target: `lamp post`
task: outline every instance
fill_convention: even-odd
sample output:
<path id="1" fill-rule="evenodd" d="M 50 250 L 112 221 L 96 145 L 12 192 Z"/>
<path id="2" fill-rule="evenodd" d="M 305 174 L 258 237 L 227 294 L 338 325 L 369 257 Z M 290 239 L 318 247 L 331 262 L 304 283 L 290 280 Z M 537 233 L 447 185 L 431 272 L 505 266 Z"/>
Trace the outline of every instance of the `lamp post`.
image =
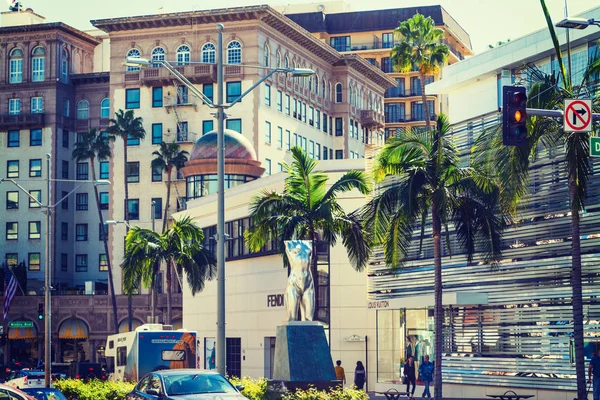
<path id="1" fill-rule="evenodd" d="M 218 183 L 217 212 L 217 231 L 216 235 L 217 247 L 216 255 L 217 261 L 217 317 L 216 358 L 217 370 L 222 376 L 226 374 L 226 368 L 225 297 L 225 246 L 224 167 L 224 125 L 226 117 L 225 110 L 231 107 L 237 103 L 275 73 L 281 73 L 290 74 L 295 77 L 306 77 L 314 74 L 314 70 L 301 68 L 275 68 L 252 66 L 246 66 L 239 64 L 234 64 L 237 66 L 264 69 L 269 71 L 261 78 L 232 102 L 228 104 L 225 103 L 223 94 L 224 76 L 223 41 L 223 30 L 225 29 L 223 24 L 217 24 L 217 55 L 216 63 L 217 83 L 216 104 L 208 98 L 181 73 L 177 70 L 166 60 L 150 60 L 141 58 L 127 57 L 124 65 L 139 67 L 147 67 L 154 63 L 162 65 L 196 96 L 210 107 L 216 109 L 215 116 L 217 120 L 217 179 Z"/>
<path id="2" fill-rule="evenodd" d="M 45 258 L 44 305 L 44 317 L 45 321 L 44 344 L 44 365 L 45 387 L 49 388 L 51 384 L 51 289 L 51 252 L 50 248 L 51 238 L 51 217 L 53 209 L 72 194 L 84 184 L 89 183 L 96 185 L 110 185 L 110 182 L 106 180 L 85 180 L 51 179 L 51 154 L 46 154 L 47 166 L 46 172 L 47 196 L 47 200 L 46 204 L 42 204 L 38 199 L 30 194 L 29 191 L 20 185 L 17 180 L 11 179 L 0 179 L 0 183 L 5 182 L 9 182 L 15 185 L 20 191 L 24 193 L 39 206 L 44 209 L 46 216 Z M 81 183 L 54 204 L 51 203 L 51 182 L 74 182 Z"/>
<path id="3" fill-rule="evenodd" d="M 591 19 L 567 17 L 560 21 L 554 26 L 569 29 L 577 29 L 581 30 L 593 25 L 600 27 L 600 21 L 596 21 L 595 19 L 591 18 Z"/>

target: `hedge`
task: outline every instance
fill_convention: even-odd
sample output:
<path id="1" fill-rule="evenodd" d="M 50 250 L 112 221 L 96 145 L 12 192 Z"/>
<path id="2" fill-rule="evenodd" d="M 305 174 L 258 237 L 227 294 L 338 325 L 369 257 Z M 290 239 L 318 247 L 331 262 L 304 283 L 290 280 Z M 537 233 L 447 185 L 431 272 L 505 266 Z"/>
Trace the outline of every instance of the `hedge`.
<path id="1" fill-rule="evenodd" d="M 54 387 L 64 393 L 68 400 L 124 400 L 126 395 L 134 388 L 135 383 L 125 382 L 120 382 L 93 380 L 86 382 L 74 379 L 66 379 L 64 380 L 58 380 L 53 382 Z"/>

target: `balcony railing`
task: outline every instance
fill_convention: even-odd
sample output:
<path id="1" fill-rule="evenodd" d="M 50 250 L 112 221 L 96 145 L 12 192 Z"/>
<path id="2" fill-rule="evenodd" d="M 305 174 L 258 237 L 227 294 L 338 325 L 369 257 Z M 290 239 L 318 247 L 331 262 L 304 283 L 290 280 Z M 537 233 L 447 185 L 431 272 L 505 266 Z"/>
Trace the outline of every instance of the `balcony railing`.
<path id="1" fill-rule="evenodd" d="M 393 87 L 386 90 L 384 98 L 393 98 L 406 97 L 407 95 L 404 88 L 397 87 Z"/>
<path id="2" fill-rule="evenodd" d="M 384 126 L 385 119 L 384 114 L 378 112 L 374 110 L 361 110 L 360 114 L 361 118 L 361 125 L 366 127 L 373 126 Z"/>
<path id="3" fill-rule="evenodd" d="M 152 85 L 158 83 L 171 81 L 176 78 L 166 69 L 161 67 L 155 68 L 148 68 L 135 72 L 126 72 L 124 80 L 127 82 L 136 82 L 141 80 L 143 84 Z M 216 81 L 216 70 L 214 64 L 194 64 L 196 65 L 175 66 L 174 68 L 192 82 L 195 83 L 209 82 Z"/>
<path id="4" fill-rule="evenodd" d="M 425 122 L 425 118 L 423 113 L 416 114 L 408 114 L 397 116 L 390 116 L 389 114 L 385 116 L 385 122 L 389 124 L 390 123 L 398 123 L 421 122 Z M 434 122 L 437 118 L 437 114 L 431 114 L 430 120 Z"/>
<path id="5" fill-rule="evenodd" d="M 457 50 L 456 47 L 455 47 L 447 41 L 446 40 L 442 40 L 442 43 L 446 45 L 453 54 L 460 60 L 464 60 L 464 55 Z"/>
<path id="6" fill-rule="evenodd" d="M 0 114 L 0 129 L 15 129 L 29 127 L 42 126 L 44 123 L 44 113 L 36 113 L 34 114 Z"/>

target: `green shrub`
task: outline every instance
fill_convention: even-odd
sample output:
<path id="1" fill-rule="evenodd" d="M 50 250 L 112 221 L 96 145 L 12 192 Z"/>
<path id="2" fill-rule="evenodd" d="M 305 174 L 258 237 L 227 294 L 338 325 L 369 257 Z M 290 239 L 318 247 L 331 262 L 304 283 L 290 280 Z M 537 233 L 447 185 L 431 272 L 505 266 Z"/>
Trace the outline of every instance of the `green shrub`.
<path id="1" fill-rule="evenodd" d="M 360 390 L 345 388 L 337 388 L 331 391 L 319 391 L 314 388 L 311 388 L 307 390 L 297 390 L 294 392 L 288 392 L 282 396 L 282 400 L 368 400 L 369 398 L 366 392 Z"/>
<path id="2" fill-rule="evenodd" d="M 80 380 L 70 379 L 66 379 L 53 382 L 54 386 L 66 395 L 67 399 L 72 400 L 78 399 L 81 400 L 124 400 L 126 394 L 132 390 L 136 383 L 128 382 L 119 382 L 95 380 L 84 382 Z"/>
<path id="3" fill-rule="evenodd" d="M 255 379 L 248 377 L 238 378 L 234 377 L 229 379 L 235 386 L 241 385 L 245 387 L 242 393 L 245 397 L 251 400 L 263 400 L 267 399 L 267 381 L 265 378 L 261 378 Z"/>

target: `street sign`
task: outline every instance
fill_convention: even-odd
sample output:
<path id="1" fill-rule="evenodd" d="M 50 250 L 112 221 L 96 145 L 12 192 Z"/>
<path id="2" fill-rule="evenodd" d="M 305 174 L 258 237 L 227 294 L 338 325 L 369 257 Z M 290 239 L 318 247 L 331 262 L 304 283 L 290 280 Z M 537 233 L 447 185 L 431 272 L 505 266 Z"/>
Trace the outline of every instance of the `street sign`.
<path id="1" fill-rule="evenodd" d="M 600 137 L 590 137 L 590 156 L 596 157 L 600 157 Z"/>
<path id="2" fill-rule="evenodd" d="M 564 118 L 564 132 L 590 132 L 592 129 L 592 117 L 591 100 L 587 99 L 583 100 L 579 99 L 565 99 Z"/>
<path id="3" fill-rule="evenodd" d="M 11 321 L 13 322 L 9 322 L 9 327 L 12 328 L 32 328 L 33 326 L 33 322 L 31 321 Z"/>

